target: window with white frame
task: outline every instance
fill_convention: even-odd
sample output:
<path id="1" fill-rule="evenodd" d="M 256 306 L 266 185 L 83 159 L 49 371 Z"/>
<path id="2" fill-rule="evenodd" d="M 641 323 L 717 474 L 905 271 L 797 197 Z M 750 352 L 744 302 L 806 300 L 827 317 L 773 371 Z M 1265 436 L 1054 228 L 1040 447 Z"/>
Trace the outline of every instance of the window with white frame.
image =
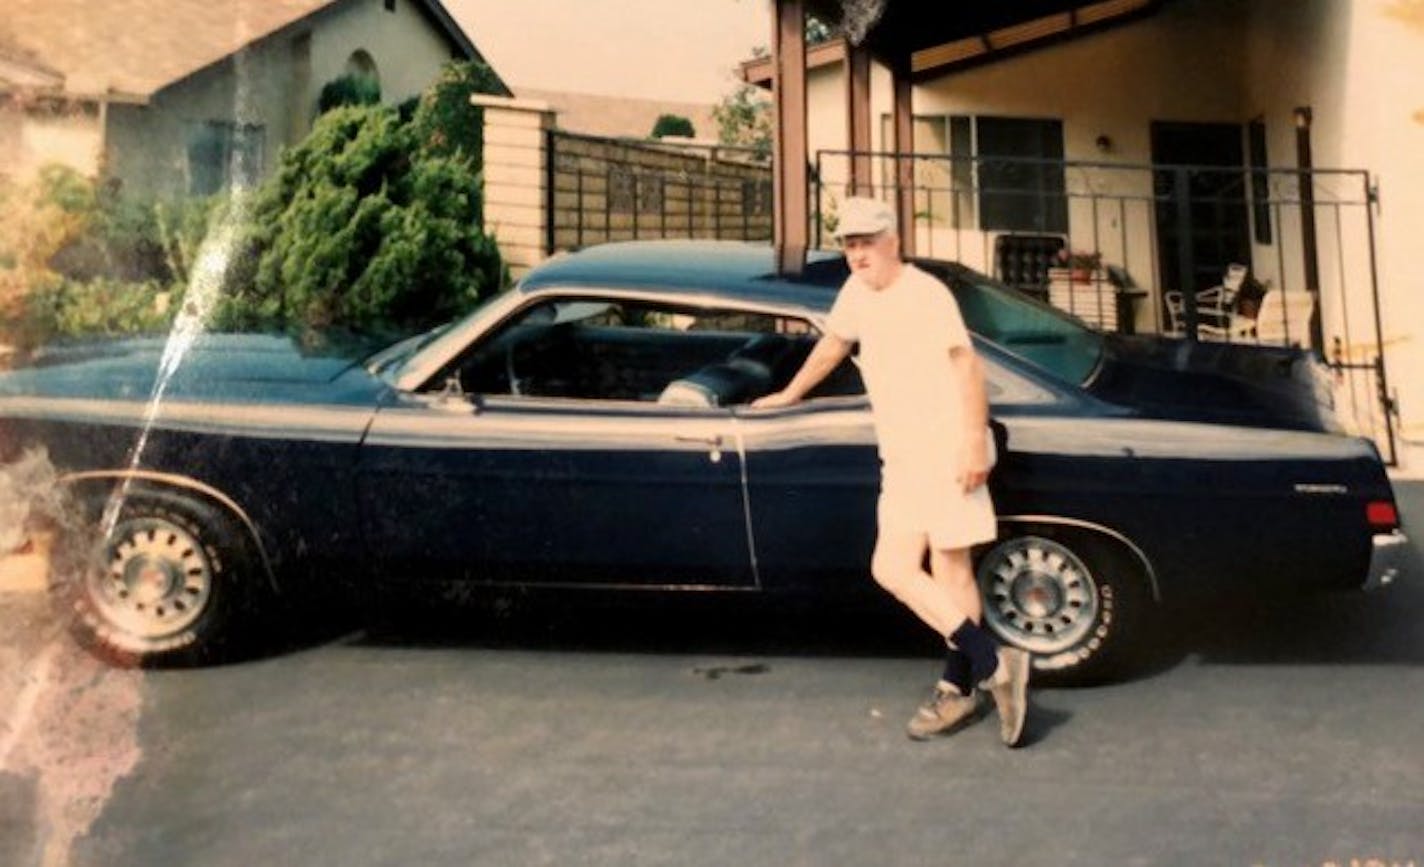
<path id="1" fill-rule="evenodd" d="M 1051 119 L 957 115 L 916 116 L 913 120 L 915 211 L 922 221 L 953 228 L 1024 232 L 1067 232 L 1067 210 L 1062 121 Z M 884 178 L 886 186 L 894 186 L 894 160 L 886 160 Z M 890 116 L 881 118 L 885 142 L 892 141 Z"/>

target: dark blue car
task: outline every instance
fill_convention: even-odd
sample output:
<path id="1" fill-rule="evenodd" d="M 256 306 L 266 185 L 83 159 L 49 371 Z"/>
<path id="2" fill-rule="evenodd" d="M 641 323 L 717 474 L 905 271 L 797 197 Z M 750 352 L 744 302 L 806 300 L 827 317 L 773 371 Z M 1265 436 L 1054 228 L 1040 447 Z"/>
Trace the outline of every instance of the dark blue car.
<path id="1" fill-rule="evenodd" d="M 476 593 L 514 587 L 809 594 L 826 599 L 879 592 L 867 575 L 879 473 L 867 404 L 853 358 L 796 407 L 751 411 L 747 402 L 786 383 L 809 351 L 846 271 L 839 255 L 813 253 L 802 278 L 776 276 L 769 248 L 742 244 L 657 242 L 608 245 L 552 260 L 463 320 L 360 359 L 303 352 L 288 338 L 203 334 L 190 345 L 146 339 L 48 350 L 26 368 L 0 375 L 0 444 L 11 458 L 29 444 L 43 444 L 100 540 L 71 583 L 80 633 L 99 650 L 152 664 L 212 659 L 291 590 L 459 581 Z M 1153 608 L 1164 600 L 1233 591 L 1299 593 L 1387 582 L 1406 547 L 1390 486 L 1374 444 L 1336 429 L 1327 385 L 1308 353 L 1106 335 L 958 265 L 924 261 L 953 288 L 985 363 L 1001 459 L 990 481 L 1000 517 L 999 539 L 975 552 L 989 623 L 1003 639 L 1033 651 L 1036 667 L 1080 678 L 1099 677 L 1132 660 Z"/>

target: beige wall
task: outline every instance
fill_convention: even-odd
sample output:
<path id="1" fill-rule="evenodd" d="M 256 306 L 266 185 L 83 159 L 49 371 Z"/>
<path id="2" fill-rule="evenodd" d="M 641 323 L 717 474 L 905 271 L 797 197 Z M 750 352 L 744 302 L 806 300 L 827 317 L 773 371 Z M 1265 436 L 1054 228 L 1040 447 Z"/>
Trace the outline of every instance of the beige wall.
<path id="1" fill-rule="evenodd" d="M 97 109 L 90 105 L 59 113 L 44 108 L 27 109 L 11 104 L 0 104 L 0 175 L 24 178 L 46 163 L 63 164 L 87 175 L 94 175 L 99 167 L 101 133 Z"/>
<path id="2" fill-rule="evenodd" d="M 313 88 L 310 107 L 314 113 L 316 96 L 325 83 L 347 73 L 347 62 L 354 52 L 361 50 L 369 54 L 376 64 L 384 103 L 395 104 L 418 94 L 433 81 L 442 66 L 451 59 L 455 46 L 425 15 L 416 0 L 396 0 L 394 13 L 385 10 L 383 0 L 350 0 L 334 12 L 321 18 L 313 28 L 311 48 L 311 77 Z"/>
<path id="3" fill-rule="evenodd" d="M 267 172 L 274 166 L 281 147 L 290 140 L 292 117 L 288 102 L 295 97 L 290 88 L 292 63 L 290 38 L 280 38 L 266 41 L 156 94 L 148 106 L 112 106 L 109 113 L 108 138 L 109 168 L 131 191 L 180 196 L 189 190 L 188 142 L 193 129 L 209 120 L 263 126 L 262 161 Z"/>
<path id="4" fill-rule="evenodd" d="M 1424 237 L 1424 5 L 1397 0 L 1357 0 L 1351 6 L 1350 41 L 1343 96 L 1345 126 L 1340 137 L 1340 159 L 1344 164 L 1369 167 L 1378 179 L 1382 201 L 1377 213 L 1378 257 L 1386 358 L 1392 385 L 1397 389 L 1402 415 L 1407 469 L 1412 473 L 1424 473 L 1424 449 L 1411 443 L 1424 442 L 1424 330 L 1424 275 L 1419 266 L 1420 237 Z"/>
<path id="5" fill-rule="evenodd" d="M 1399 397 L 1405 440 L 1424 440 L 1424 335 L 1417 325 L 1424 317 L 1424 281 L 1416 264 L 1418 240 L 1424 230 L 1424 5 L 1406 0 L 1298 0 L 1288 5 L 1255 0 L 1247 30 L 1249 63 L 1244 87 L 1249 110 L 1272 119 L 1271 154 L 1285 165 L 1295 162 L 1295 135 L 1290 120 L 1295 106 L 1310 106 L 1313 116 L 1311 139 L 1315 165 L 1367 169 L 1380 188 L 1380 204 L 1374 213 L 1382 330 L 1390 385 Z M 1343 263 L 1331 248 L 1322 248 L 1321 267 L 1326 332 L 1349 330 L 1357 339 L 1345 349 L 1353 361 L 1368 360 L 1369 348 L 1359 337 L 1373 337 L 1373 309 L 1367 257 L 1367 225 L 1357 212 L 1338 221 L 1355 243 L 1347 243 Z M 1361 182 L 1352 176 L 1316 186 L 1327 195 L 1342 186 L 1359 199 Z M 1299 249 L 1286 247 L 1286 282 L 1300 283 Z M 1424 472 L 1424 450 L 1406 443 L 1405 466 L 1412 473 Z M 1321 234 L 1336 231 L 1335 217 L 1327 208 L 1316 215 Z"/>

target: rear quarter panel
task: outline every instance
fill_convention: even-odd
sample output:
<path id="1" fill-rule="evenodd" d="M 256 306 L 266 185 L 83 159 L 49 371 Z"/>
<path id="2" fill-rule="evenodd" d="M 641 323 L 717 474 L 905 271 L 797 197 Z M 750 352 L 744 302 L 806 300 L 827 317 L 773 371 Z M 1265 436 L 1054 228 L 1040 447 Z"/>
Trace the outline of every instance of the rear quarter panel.
<path id="1" fill-rule="evenodd" d="M 1369 562 L 1371 532 L 1364 521 L 1366 500 L 1389 496 L 1389 487 L 1378 459 L 1367 442 L 1337 435 L 1123 418 L 1000 417 L 1006 428 L 1008 451 L 995 472 L 994 489 L 1000 515 L 1060 515 L 1096 523 L 1125 535 L 1143 551 L 1154 569 L 1162 598 L 1277 588 L 1316 589 L 1360 584 Z"/>

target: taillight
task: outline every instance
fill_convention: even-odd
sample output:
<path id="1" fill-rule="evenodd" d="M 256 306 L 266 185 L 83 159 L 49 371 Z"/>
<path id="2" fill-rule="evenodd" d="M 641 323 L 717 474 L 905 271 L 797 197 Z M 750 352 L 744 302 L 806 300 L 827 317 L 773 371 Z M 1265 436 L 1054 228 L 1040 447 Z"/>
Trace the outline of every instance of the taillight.
<path id="1" fill-rule="evenodd" d="M 1373 529 L 1396 529 L 1399 525 L 1398 513 L 1394 503 L 1388 500 L 1375 500 L 1367 502 L 1366 509 L 1366 516 L 1367 522 Z"/>

